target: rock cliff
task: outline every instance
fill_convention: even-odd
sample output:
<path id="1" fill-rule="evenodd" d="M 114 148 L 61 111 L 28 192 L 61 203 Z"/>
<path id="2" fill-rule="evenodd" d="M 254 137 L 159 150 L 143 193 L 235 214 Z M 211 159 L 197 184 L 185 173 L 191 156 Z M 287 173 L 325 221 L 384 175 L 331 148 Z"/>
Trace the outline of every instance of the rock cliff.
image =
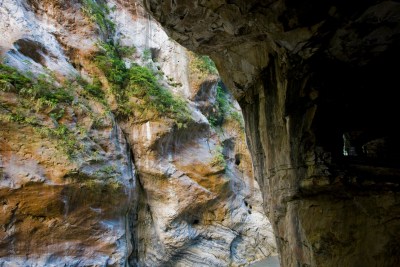
<path id="1" fill-rule="evenodd" d="M 191 53 L 170 38 L 142 7 L 140 2 L 79 0 L 68 1 L 0 0 L 0 54 L 2 62 L 0 70 L 0 266 L 243 266 L 277 253 L 271 226 L 262 209 L 262 196 L 253 176 L 253 168 L 244 135 L 244 128 L 239 106 L 220 79 L 213 62 L 207 57 Z"/>
<path id="2" fill-rule="evenodd" d="M 399 110 L 396 94 L 398 84 L 395 66 L 399 60 L 400 6 L 397 1 L 295 1 L 285 0 L 265 1 L 219 0 L 171 1 L 145 0 L 145 6 L 164 27 L 173 39 L 192 50 L 210 55 L 215 62 L 224 82 L 237 98 L 244 113 L 247 135 L 254 165 L 255 174 L 263 193 L 264 206 L 275 232 L 282 266 L 399 266 L 400 259 L 397 253 L 399 241 L 398 233 L 400 229 L 399 212 L 400 145 L 396 123 Z"/>

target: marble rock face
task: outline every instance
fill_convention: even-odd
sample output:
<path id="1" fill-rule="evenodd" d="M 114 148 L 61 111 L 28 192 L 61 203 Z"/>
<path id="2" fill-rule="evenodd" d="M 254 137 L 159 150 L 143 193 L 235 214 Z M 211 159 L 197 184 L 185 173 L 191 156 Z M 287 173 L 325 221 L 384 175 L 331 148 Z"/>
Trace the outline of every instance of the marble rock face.
<path id="1" fill-rule="evenodd" d="M 170 1 L 144 0 L 145 7 L 165 28 L 169 36 L 189 49 L 210 55 L 217 65 L 223 81 L 235 95 L 244 113 L 247 135 L 254 165 L 255 174 L 263 194 L 264 206 L 275 232 L 282 266 L 395 266 L 400 264 L 400 259 L 396 252 L 400 241 L 396 233 L 400 230 L 399 211 L 400 145 L 396 123 L 399 110 L 396 94 L 398 85 L 396 65 L 399 60 L 400 4 L 394 1 L 358 1 L 351 3 L 340 1 L 240 1 Z"/>
<path id="2" fill-rule="evenodd" d="M 0 136 L 0 266 L 244 266 L 277 253 L 272 227 L 263 210 L 261 193 L 253 174 L 253 167 L 244 134 L 239 105 L 230 94 L 225 92 L 232 116 L 228 116 L 217 126 L 211 127 L 208 119 L 217 109 L 220 78 L 217 72 L 204 72 L 193 63 L 197 56 L 170 38 L 156 21 L 152 19 L 139 1 L 112 1 L 0 0 Z M 186 104 L 188 112 L 187 124 L 181 125 L 173 118 L 150 108 L 150 103 L 131 95 L 125 99 L 120 99 L 116 83 L 95 61 L 106 50 L 104 43 L 113 44 L 127 49 L 118 70 L 123 71 L 138 65 L 149 69 L 160 85 Z M 119 111 L 120 103 L 131 103 L 129 116 L 121 117 Z"/>

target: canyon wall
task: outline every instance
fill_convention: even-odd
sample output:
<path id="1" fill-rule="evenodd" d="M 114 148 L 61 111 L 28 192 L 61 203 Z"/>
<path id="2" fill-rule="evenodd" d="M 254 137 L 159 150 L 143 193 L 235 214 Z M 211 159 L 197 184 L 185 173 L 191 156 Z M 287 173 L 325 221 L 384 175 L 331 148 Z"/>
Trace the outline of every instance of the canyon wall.
<path id="1" fill-rule="evenodd" d="M 252 156 L 255 174 L 262 190 L 265 210 L 274 227 L 282 266 L 399 266 L 400 260 L 397 254 L 399 239 L 397 234 L 400 229 L 399 212 L 400 145 L 396 123 L 399 110 L 396 94 L 398 84 L 395 66 L 399 60 L 400 6 L 397 1 L 354 1 L 350 3 L 342 1 L 240 1 L 167 1 L 145 0 L 145 7 L 165 28 L 169 36 L 191 50 L 210 55 L 215 62 L 223 80 L 239 102 L 244 114 L 248 141 Z"/>
<path id="2" fill-rule="evenodd" d="M 193 54 L 168 37 L 160 26 L 148 14 L 138 1 L 66 1 L 6 0 L 0 2 L 0 56 L 2 61 L 0 70 L 0 266 L 243 266 L 277 253 L 271 226 L 263 210 L 261 192 L 253 177 L 253 167 L 245 140 L 243 120 L 239 106 L 220 79 L 213 63 L 206 57 Z"/>

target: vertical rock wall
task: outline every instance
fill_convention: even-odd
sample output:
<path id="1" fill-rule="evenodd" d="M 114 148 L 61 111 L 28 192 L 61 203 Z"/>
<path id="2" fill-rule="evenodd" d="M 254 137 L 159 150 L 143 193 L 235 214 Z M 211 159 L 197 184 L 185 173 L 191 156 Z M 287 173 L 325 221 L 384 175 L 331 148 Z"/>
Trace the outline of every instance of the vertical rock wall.
<path id="1" fill-rule="evenodd" d="M 397 266 L 400 260 L 394 251 L 398 242 L 396 233 L 399 229 L 399 152 L 398 132 L 393 124 L 399 111 L 395 94 L 396 75 L 389 63 L 395 64 L 400 58 L 396 48 L 399 44 L 399 4 L 391 1 L 363 1 L 350 4 L 339 1 L 320 2 L 316 1 L 184 1 L 178 2 L 146 0 L 146 7 L 167 30 L 170 36 L 190 49 L 211 55 L 217 65 L 223 79 L 239 101 L 244 113 L 249 146 L 251 150 L 255 173 L 263 193 L 264 207 L 273 225 L 283 266 Z"/>
<path id="2" fill-rule="evenodd" d="M 15 1 L 0 1 L 0 55 L 3 63 L 0 67 L 0 228 L 0 266 L 16 266 L 243 266 L 277 253 L 271 226 L 263 212 L 261 195 L 258 185 L 254 180 L 252 166 L 242 127 L 239 106 L 228 93 L 218 96 L 219 73 L 205 71 L 193 63 L 198 57 L 169 38 L 162 29 L 141 6 L 139 1 Z M 152 105 L 136 95 L 128 95 L 124 100 L 119 97 L 132 81 L 119 82 L 121 72 L 128 72 L 132 67 L 152 75 L 159 86 L 169 92 L 163 95 L 169 99 L 181 99 L 188 111 L 187 121 L 183 124 L 170 114 L 171 106 L 163 113 L 154 109 Z M 224 99 L 229 107 L 219 125 L 211 127 L 207 118 L 217 112 L 218 97 Z M 116 47 L 125 53 L 123 58 L 114 54 Z M 104 60 L 106 68 L 99 67 L 99 55 Z M 122 104 L 131 106 L 121 112 Z M 122 62 L 123 67 L 112 62 Z"/>

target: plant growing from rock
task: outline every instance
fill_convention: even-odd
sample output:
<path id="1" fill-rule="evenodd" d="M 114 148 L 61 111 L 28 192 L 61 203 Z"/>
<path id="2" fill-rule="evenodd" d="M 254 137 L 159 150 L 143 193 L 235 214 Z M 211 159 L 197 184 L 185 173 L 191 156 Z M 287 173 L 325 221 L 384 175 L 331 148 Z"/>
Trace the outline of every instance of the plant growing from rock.
<path id="1" fill-rule="evenodd" d="M 0 65 L 0 91 L 7 91 L 16 93 L 25 98 L 29 98 L 32 100 L 36 100 L 36 107 L 38 110 L 44 107 L 49 107 L 54 108 L 60 103 L 64 103 L 69 104 L 72 102 L 73 98 L 70 92 L 66 90 L 66 88 L 62 86 L 56 86 L 52 83 L 48 81 L 46 75 L 40 75 L 34 80 L 22 75 L 19 71 L 14 68 L 1 64 Z"/>
<path id="2" fill-rule="evenodd" d="M 98 42 L 99 51 L 94 58 L 94 61 L 101 71 L 102 70 L 108 81 L 113 84 L 113 93 L 117 94 L 119 89 L 125 85 L 127 80 L 128 74 L 128 70 L 122 58 L 123 50 L 121 50 L 119 45 L 112 42 Z"/>
<path id="3" fill-rule="evenodd" d="M 89 18 L 89 20 L 98 25 L 100 30 L 102 34 L 108 36 L 112 36 L 115 31 L 115 26 L 114 22 L 109 19 L 108 16 L 110 14 L 111 10 L 103 0 L 83 0 L 81 1 L 82 5 L 82 10 L 85 15 Z"/>
<path id="4" fill-rule="evenodd" d="M 79 143 L 75 135 L 75 133 L 70 130 L 67 126 L 63 124 L 59 124 L 58 126 L 54 128 L 47 127 L 41 126 L 43 127 L 36 127 L 35 130 L 41 135 L 46 138 L 52 139 L 56 141 L 57 147 L 63 152 L 71 159 L 75 157 L 83 148 Z"/>
<path id="5" fill-rule="evenodd" d="M 145 49 L 143 52 L 143 60 L 146 61 L 150 60 L 152 58 L 152 54 L 150 49 Z"/>
<path id="6" fill-rule="evenodd" d="M 146 103 L 146 107 L 149 107 L 155 110 L 159 113 L 175 119 L 179 123 L 184 123 L 190 120 L 190 115 L 186 103 L 182 98 L 175 96 L 168 90 L 159 84 L 154 74 L 147 68 L 137 65 L 133 65 L 130 70 L 129 73 L 128 95 L 143 99 Z"/>
<path id="7" fill-rule="evenodd" d="M 242 115 L 233 105 L 230 101 L 229 93 L 220 85 L 222 84 L 218 84 L 217 88 L 215 105 L 213 111 L 206 116 L 211 126 L 215 128 L 222 126 L 225 120 L 230 119 L 237 122 L 239 126 L 243 131 L 244 127 L 244 120 Z"/>
<path id="8" fill-rule="evenodd" d="M 214 166 L 223 167 L 221 168 L 226 168 L 226 162 L 225 158 L 223 154 L 223 147 L 221 146 L 216 146 L 215 149 L 215 153 L 211 161 L 211 165 Z"/>
<path id="9" fill-rule="evenodd" d="M 101 69 L 108 80 L 112 85 L 111 91 L 115 96 L 118 103 L 118 108 L 116 111 L 117 118 L 126 119 L 134 115 L 134 110 L 143 111 L 150 110 L 164 116 L 170 117 L 175 120 L 178 126 L 184 126 L 190 119 L 190 115 L 185 101 L 179 97 L 175 96 L 168 90 L 160 85 L 156 75 L 149 69 L 136 64 L 132 64 L 131 68 L 127 68 L 122 57 L 123 53 L 126 49 L 121 52 L 121 46 L 111 43 L 99 43 L 100 52 L 94 58 L 96 65 Z M 132 97 L 141 100 L 142 104 L 133 103 L 131 100 Z"/>
<path id="10" fill-rule="evenodd" d="M 231 105 L 228 101 L 227 94 L 221 86 L 222 85 L 217 85 L 216 100 L 214 108 L 214 111 L 209 114 L 208 113 L 207 120 L 208 118 L 210 124 L 214 127 L 221 126 L 226 116 L 227 116 L 231 109 Z"/>
<path id="11" fill-rule="evenodd" d="M 53 120 L 54 128 L 42 125 L 37 117 L 37 112 L 34 116 L 30 115 L 29 107 L 20 108 L 15 111 L 3 107 L 0 111 L 0 120 L 4 122 L 13 122 L 33 127 L 34 130 L 42 136 L 56 141 L 57 147 L 66 154 L 69 158 L 73 158 L 81 149 L 74 133 L 64 125 L 57 122 L 64 116 L 65 110 L 64 108 L 66 104 L 71 104 L 73 100 L 72 94 L 63 86 L 56 86 L 48 80 L 46 76 L 42 75 L 35 79 L 26 77 L 14 68 L 0 64 L 0 90 L 15 93 L 21 97 L 20 102 L 24 99 L 32 100 L 36 100 L 36 112 L 45 108 L 51 108 L 44 113 Z"/>
<path id="12" fill-rule="evenodd" d="M 205 75 L 218 75 L 218 71 L 216 67 L 214 62 L 212 61 L 210 57 L 203 55 L 199 55 L 192 53 L 191 52 L 190 63 L 190 69 L 193 71 L 198 71 Z"/>

